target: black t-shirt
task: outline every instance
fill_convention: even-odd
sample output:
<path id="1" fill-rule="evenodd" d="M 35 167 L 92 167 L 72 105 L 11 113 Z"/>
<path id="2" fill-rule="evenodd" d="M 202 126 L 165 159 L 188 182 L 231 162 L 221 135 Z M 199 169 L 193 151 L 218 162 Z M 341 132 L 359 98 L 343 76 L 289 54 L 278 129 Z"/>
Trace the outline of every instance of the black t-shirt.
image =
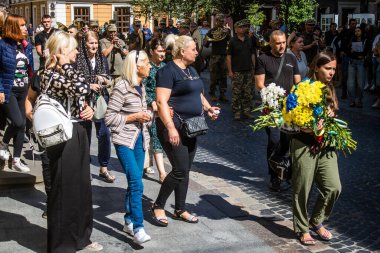
<path id="1" fill-rule="evenodd" d="M 268 52 L 259 56 L 255 71 L 255 75 L 265 74 L 265 82 L 264 80 L 265 85 L 272 83 L 277 74 L 281 61 L 281 57 L 274 56 L 271 52 Z M 300 75 L 299 71 L 296 58 L 292 55 L 286 53 L 282 56 L 285 57 L 281 72 L 277 81 L 276 84 L 277 85 L 284 88 L 288 93 L 294 83 L 294 75 Z"/>
<path id="2" fill-rule="evenodd" d="M 156 87 L 167 88 L 172 90 L 168 103 L 173 109 L 177 113 L 184 119 L 202 115 L 202 110 L 203 110 L 201 98 L 200 96 L 204 89 L 202 80 L 199 76 L 196 71 L 193 67 L 189 67 L 185 69 L 182 69 L 178 66 L 172 61 L 171 61 L 158 71 L 156 77 Z M 188 78 L 191 77 L 192 79 Z"/>
<path id="3" fill-rule="evenodd" d="M 227 49 L 227 55 L 231 55 L 231 61 L 232 71 L 235 72 L 248 71 L 252 70 L 252 56 L 255 52 L 255 50 L 252 44 L 252 40 L 247 36 L 246 35 L 244 41 L 242 41 L 236 36 L 234 36 L 229 42 Z"/>
<path id="4" fill-rule="evenodd" d="M 229 29 L 226 30 L 228 31 L 224 31 L 228 34 L 226 36 L 223 40 L 217 41 L 212 41 L 212 55 L 226 55 L 226 50 L 228 41 L 231 39 L 231 33 Z M 210 38 L 214 38 L 214 37 L 213 33 L 219 29 L 221 29 L 222 28 L 214 27 L 208 31 L 207 36 Z"/>
<path id="5" fill-rule="evenodd" d="M 308 65 L 312 62 L 313 58 L 317 55 L 318 51 L 318 46 L 316 45 L 308 49 L 304 50 L 303 50 L 306 56 L 308 63 Z M 305 33 L 304 36 L 304 45 L 306 46 L 312 44 L 314 41 L 315 40 L 314 35 L 313 33 Z"/>
<path id="6" fill-rule="evenodd" d="M 45 49 L 45 46 L 47 41 L 51 35 L 56 31 L 54 30 L 56 29 L 52 28 L 49 33 L 42 31 L 35 36 L 35 45 L 37 46 L 41 45 L 41 47 L 42 53 Z M 43 57 L 40 57 L 40 65 L 44 64 L 45 60 Z"/>

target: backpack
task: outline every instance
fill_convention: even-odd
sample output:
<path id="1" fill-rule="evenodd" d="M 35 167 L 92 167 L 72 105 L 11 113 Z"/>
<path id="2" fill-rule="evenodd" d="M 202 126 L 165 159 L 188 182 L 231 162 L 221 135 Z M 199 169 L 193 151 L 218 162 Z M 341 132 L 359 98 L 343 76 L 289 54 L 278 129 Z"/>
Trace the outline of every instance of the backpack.
<path id="1" fill-rule="evenodd" d="M 33 116 L 32 121 L 33 127 L 33 131 L 37 140 L 42 147 L 45 148 L 57 145 L 66 142 L 72 138 L 73 125 L 70 119 L 70 109 L 69 107 L 67 113 L 62 105 L 58 102 L 47 95 L 46 92 L 50 85 L 54 72 L 49 81 L 47 86 L 44 91 L 40 94 L 36 100 L 36 103 L 33 109 Z M 68 103 L 70 108 L 70 101 Z"/>

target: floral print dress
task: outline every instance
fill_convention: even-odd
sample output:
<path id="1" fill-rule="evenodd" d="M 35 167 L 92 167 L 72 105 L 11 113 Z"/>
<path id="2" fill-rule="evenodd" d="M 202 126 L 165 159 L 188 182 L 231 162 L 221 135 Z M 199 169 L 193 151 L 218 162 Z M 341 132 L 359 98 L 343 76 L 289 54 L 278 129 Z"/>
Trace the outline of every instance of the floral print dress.
<path id="1" fill-rule="evenodd" d="M 158 70 L 164 66 L 165 66 L 165 63 L 161 62 L 159 66 L 157 66 L 152 62 L 150 62 L 151 66 L 150 73 L 148 77 L 144 80 L 144 83 L 146 91 L 147 106 L 152 108 L 152 103 L 156 101 L 156 75 Z M 163 151 L 162 147 L 158 138 L 157 135 L 156 125 L 154 123 L 149 130 L 149 131 L 152 142 L 152 148 L 154 153 L 162 153 Z"/>

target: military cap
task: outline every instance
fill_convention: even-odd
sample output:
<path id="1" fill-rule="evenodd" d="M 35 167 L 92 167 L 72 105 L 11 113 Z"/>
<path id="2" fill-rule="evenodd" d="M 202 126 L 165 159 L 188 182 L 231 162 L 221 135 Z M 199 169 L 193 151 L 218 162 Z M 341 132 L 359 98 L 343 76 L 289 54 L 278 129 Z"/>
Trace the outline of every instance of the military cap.
<path id="1" fill-rule="evenodd" d="M 217 14 L 216 14 L 215 18 L 217 19 L 215 20 L 219 20 L 223 21 L 225 17 L 224 14 L 220 13 L 219 13 Z"/>
<path id="2" fill-rule="evenodd" d="M 107 31 L 110 32 L 116 32 L 117 30 L 117 28 L 115 24 L 110 24 L 109 26 L 108 24 Z"/>
<path id="3" fill-rule="evenodd" d="M 99 24 L 98 20 L 90 20 L 90 27 L 95 27 L 99 26 Z"/>
<path id="4" fill-rule="evenodd" d="M 235 25 L 238 27 L 249 25 L 248 26 L 250 25 L 250 21 L 247 19 L 244 19 L 237 21 Z"/>

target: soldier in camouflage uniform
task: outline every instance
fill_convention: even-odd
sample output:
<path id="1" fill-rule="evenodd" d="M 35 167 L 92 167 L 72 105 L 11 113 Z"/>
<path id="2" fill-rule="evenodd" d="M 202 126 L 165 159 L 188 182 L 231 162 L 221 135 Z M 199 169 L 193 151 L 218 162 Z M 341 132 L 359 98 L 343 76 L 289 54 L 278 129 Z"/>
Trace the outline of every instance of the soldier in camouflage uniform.
<path id="1" fill-rule="evenodd" d="M 212 44 L 212 52 L 209 65 L 210 67 L 210 86 L 209 93 L 213 102 L 217 101 L 216 93 L 216 87 L 219 86 L 219 100 L 222 102 L 228 102 L 225 93 L 227 89 L 227 78 L 226 55 L 226 50 L 228 42 L 231 37 L 231 33 L 230 29 L 224 27 L 224 15 L 220 14 L 217 14 L 215 27 L 209 30 L 204 39 L 204 46 L 208 48 L 211 42 Z"/>
<path id="2" fill-rule="evenodd" d="M 241 113 L 245 118 L 252 119 L 253 117 L 251 113 L 252 107 L 252 101 L 253 97 L 252 92 L 253 80 L 253 71 L 255 63 L 255 48 L 251 39 L 247 36 L 250 25 L 249 20 L 244 19 L 237 22 L 234 26 L 236 35 L 229 40 L 227 51 L 227 60 L 228 74 L 232 81 L 232 112 L 233 110 L 235 120 L 241 120 Z"/>

